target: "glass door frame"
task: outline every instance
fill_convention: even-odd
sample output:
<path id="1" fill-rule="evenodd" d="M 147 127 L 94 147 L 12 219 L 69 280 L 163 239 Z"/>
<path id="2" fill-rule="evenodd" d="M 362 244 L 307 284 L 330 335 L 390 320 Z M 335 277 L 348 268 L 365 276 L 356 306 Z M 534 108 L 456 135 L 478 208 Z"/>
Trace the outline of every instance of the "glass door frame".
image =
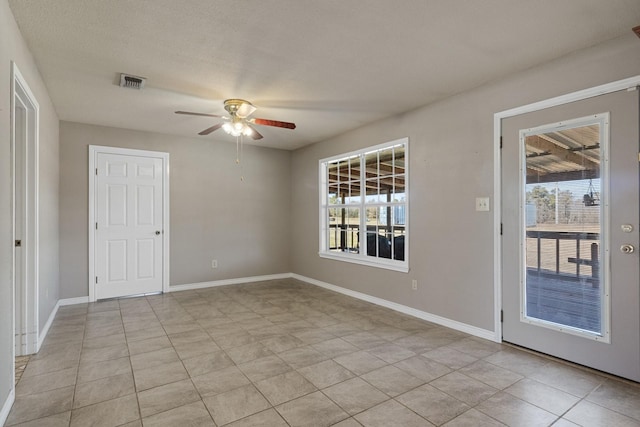
<path id="1" fill-rule="evenodd" d="M 493 243 L 494 273 L 494 342 L 502 342 L 502 259 L 501 222 L 502 200 L 501 196 L 502 188 L 502 164 L 501 160 L 502 136 L 502 120 L 511 117 L 569 103 L 623 90 L 634 90 L 640 86 L 640 74 L 636 76 L 574 92 L 499 112 L 494 114 L 494 130 L 493 134 L 494 144 L 494 207 L 494 239 Z"/>

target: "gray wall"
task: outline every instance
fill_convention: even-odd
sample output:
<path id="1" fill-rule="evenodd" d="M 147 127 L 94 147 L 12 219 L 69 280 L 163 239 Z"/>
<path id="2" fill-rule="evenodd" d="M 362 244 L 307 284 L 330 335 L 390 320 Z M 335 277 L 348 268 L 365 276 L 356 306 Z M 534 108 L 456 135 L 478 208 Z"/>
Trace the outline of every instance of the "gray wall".
<path id="1" fill-rule="evenodd" d="M 246 145 L 241 167 L 235 164 L 236 146 L 230 137 L 217 140 L 207 137 L 188 138 L 67 122 L 60 123 L 60 203 L 60 266 L 61 299 L 88 295 L 88 145 L 112 146 L 166 152 L 170 154 L 170 284 L 175 285 L 290 272 L 290 152 Z M 211 270 L 211 261 L 216 258 L 220 268 Z"/>
<path id="2" fill-rule="evenodd" d="M 493 114 L 511 108 L 601 84 L 640 74 L 640 41 L 631 32 L 628 36 L 564 57 L 553 62 L 405 114 L 358 129 L 327 141 L 297 150 L 292 156 L 292 197 L 293 209 L 292 268 L 296 273 L 404 305 L 490 331 L 494 331 L 493 212 L 475 212 L 475 196 L 490 196 L 493 203 L 493 179 L 496 166 L 493 162 Z M 393 140 L 405 136 L 410 138 L 410 273 L 403 273 L 318 258 L 318 159 Z M 418 291 L 411 291 L 411 279 L 418 279 Z"/>
<path id="3" fill-rule="evenodd" d="M 13 322 L 12 315 L 13 293 L 11 281 L 12 269 L 12 251 L 11 238 L 12 228 L 10 206 L 11 190 L 10 175 L 10 125 L 11 61 L 15 61 L 35 96 L 40 106 L 40 194 L 40 249 L 40 289 L 39 310 L 40 328 L 44 326 L 58 298 L 58 169 L 58 119 L 33 59 L 18 29 L 6 0 L 0 0 L 0 243 L 0 409 L 13 386 L 11 379 L 14 366 L 12 351 L 13 339 Z"/>

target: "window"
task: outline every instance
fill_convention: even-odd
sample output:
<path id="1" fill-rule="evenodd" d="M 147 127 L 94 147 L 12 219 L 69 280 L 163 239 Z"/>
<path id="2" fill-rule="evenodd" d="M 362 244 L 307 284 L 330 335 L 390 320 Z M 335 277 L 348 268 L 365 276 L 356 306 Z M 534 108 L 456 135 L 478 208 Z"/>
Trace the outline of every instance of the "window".
<path id="1" fill-rule="evenodd" d="M 408 138 L 403 138 L 392 142 L 320 161 L 320 256 L 330 258 L 407 272 L 408 268 Z"/>

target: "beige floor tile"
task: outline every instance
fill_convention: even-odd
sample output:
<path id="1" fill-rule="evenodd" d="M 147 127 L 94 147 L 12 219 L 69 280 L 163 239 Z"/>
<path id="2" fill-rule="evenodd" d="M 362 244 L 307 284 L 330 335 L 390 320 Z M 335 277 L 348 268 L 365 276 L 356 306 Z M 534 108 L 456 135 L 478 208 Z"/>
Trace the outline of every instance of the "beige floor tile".
<path id="1" fill-rule="evenodd" d="M 139 370 L 151 368 L 164 365 L 169 363 L 181 361 L 177 353 L 172 347 L 134 355 L 130 357 L 132 368 L 135 370 Z"/>
<path id="2" fill-rule="evenodd" d="M 363 426 L 359 422 L 354 419 L 356 418 L 349 418 L 347 419 L 342 421 L 338 423 L 333 425 L 333 427 L 359 427 Z"/>
<path id="3" fill-rule="evenodd" d="M 440 390 L 471 406 L 474 406 L 489 398 L 498 392 L 498 390 L 481 382 L 457 372 L 453 372 L 431 382 L 430 384 Z"/>
<path id="4" fill-rule="evenodd" d="M 565 419 L 584 427 L 636 427 L 640 426 L 640 421 L 637 420 L 587 401 L 582 401 L 564 415 Z"/>
<path id="5" fill-rule="evenodd" d="M 401 361 L 393 365 L 410 374 L 427 382 L 451 372 L 449 368 L 444 365 L 421 356 L 416 356 Z"/>
<path id="6" fill-rule="evenodd" d="M 550 426 L 558 417 L 546 411 L 510 395 L 503 392 L 501 392 L 479 404 L 476 409 L 510 426 L 532 427 L 537 426 Z"/>
<path id="7" fill-rule="evenodd" d="M 320 392 L 315 392 L 278 406 L 276 409 L 279 413 L 288 423 L 292 427 L 324 427 L 333 425 L 342 420 L 347 419 L 349 415 L 328 398 Z"/>
<path id="8" fill-rule="evenodd" d="M 75 409 L 82 407 L 128 395 L 135 392 L 133 377 L 131 373 L 126 373 L 100 379 L 93 381 L 78 384 L 76 388 L 73 407 Z"/>
<path id="9" fill-rule="evenodd" d="M 272 407 L 268 402 L 253 385 L 248 385 L 237 389 L 216 395 L 202 398 L 217 425 L 223 425 L 262 411 Z"/>
<path id="10" fill-rule="evenodd" d="M 478 360 L 477 358 L 448 347 L 441 347 L 436 349 L 425 352 L 421 354 L 422 356 L 440 363 L 452 369 L 458 369 L 473 363 Z"/>
<path id="11" fill-rule="evenodd" d="M 258 389 L 267 399 L 271 404 L 275 406 L 313 392 L 317 390 L 317 388 L 296 371 L 291 371 L 286 373 L 274 376 L 264 380 L 253 383 Z"/>
<path id="12" fill-rule="evenodd" d="M 88 349 L 94 349 L 113 346 L 122 344 L 126 344 L 126 340 L 124 332 L 117 334 L 113 335 L 105 336 L 89 339 L 85 339 L 83 342 L 83 348 Z"/>
<path id="13" fill-rule="evenodd" d="M 144 427 L 172 427 L 179 426 L 202 427 L 216 427 L 207 409 L 201 400 L 196 402 L 182 406 L 144 418 L 143 419 Z"/>
<path id="14" fill-rule="evenodd" d="M 230 367 L 217 371 L 211 372 L 207 374 L 191 378 L 201 396 L 205 396 L 217 394 L 229 391 L 250 384 L 250 382 L 244 374 L 235 366 L 230 366 Z"/>
<path id="15" fill-rule="evenodd" d="M 205 340 L 211 338 L 207 332 L 196 324 L 197 328 L 182 332 L 170 334 L 168 336 L 173 345 L 179 344 L 192 343 Z"/>
<path id="16" fill-rule="evenodd" d="M 354 416 L 356 420 L 366 427 L 387 427 L 391 426 L 414 427 L 425 427 L 434 425 L 397 402 L 391 400 L 383 403 Z"/>
<path id="17" fill-rule="evenodd" d="M 116 344 L 118 345 L 93 349 L 85 349 L 82 351 L 80 360 L 82 364 L 87 363 L 96 362 L 115 359 L 129 356 L 129 352 L 127 344 Z"/>
<path id="18" fill-rule="evenodd" d="M 283 352 L 278 354 L 278 356 L 295 369 L 299 369 L 311 365 L 315 364 L 328 359 L 329 357 L 310 346 L 303 347 L 300 347 Z"/>
<path id="19" fill-rule="evenodd" d="M 320 342 L 312 345 L 313 348 L 317 350 L 331 358 L 333 358 L 352 353 L 359 351 L 357 347 L 352 344 L 347 342 L 340 338 L 335 338 L 329 340 Z"/>
<path id="20" fill-rule="evenodd" d="M 449 421 L 471 408 L 464 403 L 427 384 L 395 398 L 396 400 L 409 408 L 436 425 L 441 425 Z"/>
<path id="21" fill-rule="evenodd" d="M 190 376 L 196 376 L 219 370 L 234 365 L 233 360 L 223 351 L 218 351 L 206 354 L 183 360 L 183 363 Z"/>
<path id="22" fill-rule="evenodd" d="M 188 378 L 189 376 L 182 363 L 183 362 L 178 361 L 151 368 L 138 370 L 134 370 L 134 378 L 137 392 L 140 392 L 155 387 L 171 383 Z"/>
<path id="23" fill-rule="evenodd" d="M 364 331 L 353 334 L 347 335 L 342 337 L 342 339 L 352 344 L 361 349 L 366 350 L 381 346 L 389 343 L 388 341 L 381 338 L 369 332 Z"/>
<path id="24" fill-rule="evenodd" d="M 278 413 L 273 409 L 269 409 L 258 413 L 232 423 L 227 425 L 229 427 L 288 427 L 288 425 Z"/>
<path id="25" fill-rule="evenodd" d="M 634 418 L 640 422 L 640 384 L 634 384 L 626 382 L 621 382 L 613 380 L 608 380 L 587 396 L 587 400 L 601 406 L 606 407 L 622 414 Z"/>
<path id="26" fill-rule="evenodd" d="M 72 411 L 70 427 L 90 426 L 117 426 L 134 421 L 140 418 L 139 413 L 137 399 L 135 394 L 126 396 L 100 403 L 77 409 Z"/>
<path id="27" fill-rule="evenodd" d="M 388 363 L 395 363 L 417 355 L 413 352 L 395 344 L 388 343 L 383 345 L 369 349 L 368 352 L 381 359 Z"/>
<path id="28" fill-rule="evenodd" d="M 256 382 L 263 380 L 267 378 L 287 372 L 292 370 L 291 366 L 277 356 L 273 355 L 254 360 L 238 365 L 238 367 L 251 381 Z"/>
<path id="29" fill-rule="evenodd" d="M 474 409 L 471 409 L 443 425 L 445 427 L 504 427 L 504 424 Z"/>
<path id="30" fill-rule="evenodd" d="M 424 381 L 409 374 L 394 366 L 390 365 L 370 372 L 361 376 L 364 380 L 389 396 L 394 397 L 413 389 L 425 383 Z"/>
<path id="31" fill-rule="evenodd" d="M 158 337 L 142 340 L 128 343 L 130 354 L 133 355 L 131 356 L 147 352 L 149 352 L 173 347 L 171 343 L 167 336 L 162 336 Z"/>
<path id="32" fill-rule="evenodd" d="M 503 389 L 515 383 L 524 377 L 513 372 L 481 360 L 459 369 L 459 372 L 483 382 L 497 389 Z"/>
<path id="33" fill-rule="evenodd" d="M 348 413 L 352 415 L 356 414 L 372 407 L 384 401 L 389 399 L 389 397 L 366 382 L 359 378 L 354 378 L 327 388 L 322 391 L 326 395 Z"/>
<path id="34" fill-rule="evenodd" d="M 360 351 L 358 352 L 349 354 L 335 358 L 334 359 L 336 362 L 348 369 L 357 375 L 361 375 L 387 365 L 387 363 L 365 351 Z"/>
<path id="35" fill-rule="evenodd" d="M 75 385 L 77 377 L 77 368 L 72 367 L 64 370 L 55 371 L 51 373 L 27 377 L 23 378 L 16 387 L 15 392 L 18 397 L 30 394 L 37 393 Z"/>
<path id="36" fill-rule="evenodd" d="M 259 338 L 252 335 L 245 331 L 244 332 L 237 334 L 224 335 L 214 338 L 215 343 L 219 345 L 221 349 L 227 350 L 236 347 L 259 342 L 260 340 Z"/>
<path id="37" fill-rule="evenodd" d="M 159 322 L 153 326 L 142 329 L 133 329 L 125 327 L 125 333 L 128 344 L 129 343 L 137 341 L 166 336 L 166 332 Z"/>
<path id="38" fill-rule="evenodd" d="M 322 389 L 355 377 L 353 373 L 341 365 L 332 360 L 327 360 L 317 364 L 308 366 L 300 369 L 298 371 L 313 384 L 318 388 Z"/>
<path id="39" fill-rule="evenodd" d="M 174 344 L 174 348 L 178 354 L 181 359 L 187 359 L 211 353 L 216 352 L 222 350 L 211 338 L 207 338 L 201 341 Z"/>
<path id="40" fill-rule="evenodd" d="M 6 422 L 7 426 L 46 417 L 60 413 L 69 411 L 71 408 L 74 390 L 73 386 L 57 389 L 39 393 L 35 393 L 17 397 L 10 412 Z"/>
<path id="41" fill-rule="evenodd" d="M 78 383 L 83 383 L 111 376 L 123 374 L 131 372 L 131 366 L 130 359 L 126 357 L 103 361 L 81 363 L 78 372 Z"/>
<path id="42" fill-rule="evenodd" d="M 293 336 L 289 335 L 278 335 L 260 341 L 265 347 L 274 353 L 278 353 L 282 352 L 305 345 L 303 341 Z"/>
<path id="43" fill-rule="evenodd" d="M 147 390 L 138 393 L 138 400 L 141 416 L 146 417 L 191 403 L 200 401 L 200 396 L 196 390 L 190 379 L 180 381 L 160 386 Z"/>
<path id="44" fill-rule="evenodd" d="M 258 342 L 248 344 L 236 347 L 226 350 L 227 353 L 236 364 L 240 364 L 248 362 L 256 359 L 272 355 L 274 353 Z"/>
<path id="45" fill-rule="evenodd" d="M 506 392 L 532 404 L 557 415 L 562 415 L 580 400 L 578 397 L 549 386 L 527 378 L 526 378 L 503 390 Z"/>
<path id="46" fill-rule="evenodd" d="M 538 370 L 529 377 L 533 379 L 579 397 L 584 397 L 604 382 L 604 378 L 580 369 L 556 362 L 552 362 Z"/>
<path id="47" fill-rule="evenodd" d="M 506 347 L 499 351 L 483 359 L 489 362 L 525 376 L 530 376 L 550 363 L 549 359 L 539 356 L 530 353 L 522 350 Z"/>
<path id="48" fill-rule="evenodd" d="M 68 427 L 70 421 L 71 411 L 61 413 L 57 414 L 27 422 L 14 425 L 14 427 Z"/>

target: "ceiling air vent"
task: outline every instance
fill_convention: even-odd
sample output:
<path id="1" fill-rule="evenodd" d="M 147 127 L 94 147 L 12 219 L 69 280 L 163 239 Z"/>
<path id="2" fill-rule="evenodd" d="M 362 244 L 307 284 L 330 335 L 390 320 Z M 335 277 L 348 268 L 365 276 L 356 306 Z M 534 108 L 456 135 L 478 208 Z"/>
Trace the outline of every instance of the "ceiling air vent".
<path id="1" fill-rule="evenodd" d="M 141 90 L 144 86 L 147 78 L 142 77 L 125 74 L 121 72 L 120 77 L 120 86 L 126 88 L 136 89 Z"/>

